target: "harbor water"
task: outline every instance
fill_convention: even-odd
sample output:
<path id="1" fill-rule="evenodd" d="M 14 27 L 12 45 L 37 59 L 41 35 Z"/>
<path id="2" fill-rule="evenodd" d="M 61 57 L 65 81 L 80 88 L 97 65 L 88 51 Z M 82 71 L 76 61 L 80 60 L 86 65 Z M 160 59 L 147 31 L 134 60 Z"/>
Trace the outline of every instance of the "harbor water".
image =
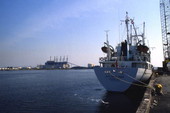
<path id="1" fill-rule="evenodd" d="M 23 71 L 0 71 L 0 113 L 127 113 L 127 112 L 131 113 L 135 113 L 140 103 L 144 89 L 142 91 L 138 88 L 130 93 L 115 93 L 107 92 L 99 82 L 96 77 L 94 72 L 91 68 L 86 70 L 33 70 L 27 71 L 29 70 Z M 139 89 L 141 91 L 135 91 Z"/>

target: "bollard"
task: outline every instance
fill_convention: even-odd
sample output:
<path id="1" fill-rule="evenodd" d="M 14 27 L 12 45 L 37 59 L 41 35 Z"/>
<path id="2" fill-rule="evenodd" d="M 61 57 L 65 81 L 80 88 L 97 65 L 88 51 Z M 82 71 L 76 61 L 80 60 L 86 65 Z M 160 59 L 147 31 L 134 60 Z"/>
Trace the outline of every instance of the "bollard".
<path id="1" fill-rule="evenodd" d="M 162 85 L 160 84 L 156 84 L 155 87 L 155 93 L 159 95 L 163 95 L 162 89 Z"/>

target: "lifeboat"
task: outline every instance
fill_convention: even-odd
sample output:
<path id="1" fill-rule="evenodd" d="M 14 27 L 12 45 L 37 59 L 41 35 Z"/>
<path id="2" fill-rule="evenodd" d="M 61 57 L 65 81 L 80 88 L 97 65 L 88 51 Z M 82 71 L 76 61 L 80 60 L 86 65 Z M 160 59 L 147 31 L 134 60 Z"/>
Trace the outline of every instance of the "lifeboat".
<path id="1" fill-rule="evenodd" d="M 101 50 L 105 53 L 109 52 L 108 51 L 108 48 L 105 46 L 101 47 Z M 114 51 L 113 47 L 110 47 L 111 52 L 113 53 Z"/>

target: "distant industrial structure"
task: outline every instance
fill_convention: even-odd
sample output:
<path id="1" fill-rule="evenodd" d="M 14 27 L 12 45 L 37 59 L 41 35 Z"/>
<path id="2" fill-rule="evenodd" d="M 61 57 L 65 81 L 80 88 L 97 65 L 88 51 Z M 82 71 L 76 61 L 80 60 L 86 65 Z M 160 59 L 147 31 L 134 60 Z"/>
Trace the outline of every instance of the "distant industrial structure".
<path id="1" fill-rule="evenodd" d="M 45 61 L 45 65 L 38 65 L 37 67 L 40 69 L 66 69 L 70 68 L 70 66 L 68 62 L 68 57 L 64 57 L 66 56 L 62 57 L 60 56 L 59 58 L 54 56 L 54 60 L 51 59 L 51 55 L 50 57 L 50 60 L 46 62 Z"/>
<path id="2" fill-rule="evenodd" d="M 34 68 L 30 66 L 26 67 L 15 67 L 9 66 L 11 67 L 0 67 L 0 71 L 4 71 L 17 70 L 34 70 L 38 68 L 34 67 Z"/>
<path id="3" fill-rule="evenodd" d="M 95 65 L 90 63 L 88 63 L 87 66 L 89 68 L 94 68 Z"/>
<path id="4" fill-rule="evenodd" d="M 35 67 L 27 66 L 29 67 L 14 67 L 10 66 L 6 67 L 0 67 L 0 71 L 4 71 L 17 70 L 47 70 L 62 69 L 91 69 L 96 65 L 89 63 L 87 65 L 87 67 L 77 65 L 73 63 L 69 62 L 68 61 L 68 55 L 67 57 L 65 56 L 61 57 L 63 56 L 58 57 L 54 56 L 53 60 L 51 56 L 50 55 L 50 60 L 48 60 L 43 64 L 45 65 L 38 65 Z"/>

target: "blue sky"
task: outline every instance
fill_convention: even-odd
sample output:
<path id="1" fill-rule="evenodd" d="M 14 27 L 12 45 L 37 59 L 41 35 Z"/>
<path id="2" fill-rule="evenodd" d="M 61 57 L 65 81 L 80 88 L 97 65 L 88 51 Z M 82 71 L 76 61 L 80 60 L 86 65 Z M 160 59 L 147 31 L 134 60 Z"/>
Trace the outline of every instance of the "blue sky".
<path id="1" fill-rule="evenodd" d="M 119 42 L 120 37 L 119 33 L 120 25 L 120 20 L 124 19 L 126 11 L 128 11 L 130 17 L 134 18 L 137 25 L 142 24 L 144 20 L 146 23 L 146 32 L 147 40 L 149 40 L 149 47 L 156 47 L 152 51 L 152 62 L 154 66 L 161 66 L 163 58 L 162 45 L 161 30 L 160 19 L 159 0 L 0 0 L 0 16 L 1 14 L 0 23 L 0 67 L 13 66 L 35 66 L 38 64 L 43 64 L 52 57 L 57 56 L 68 56 L 70 62 L 80 65 L 86 66 L 89 63 L 98 64 L 99 57 L 104 56 L 100 48 L 105 40 L 105 30 L 110 30 L 109 35 L 109 39 L 110 43 L 114 46 Z"/>

